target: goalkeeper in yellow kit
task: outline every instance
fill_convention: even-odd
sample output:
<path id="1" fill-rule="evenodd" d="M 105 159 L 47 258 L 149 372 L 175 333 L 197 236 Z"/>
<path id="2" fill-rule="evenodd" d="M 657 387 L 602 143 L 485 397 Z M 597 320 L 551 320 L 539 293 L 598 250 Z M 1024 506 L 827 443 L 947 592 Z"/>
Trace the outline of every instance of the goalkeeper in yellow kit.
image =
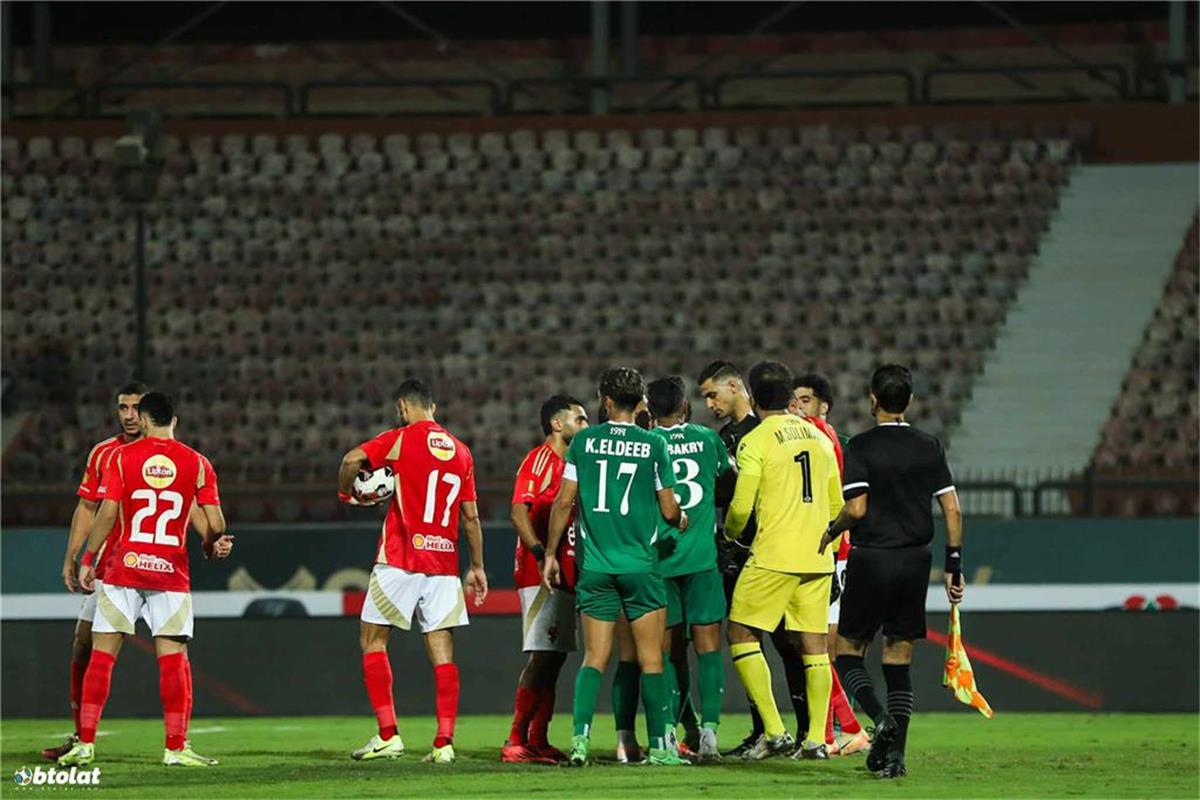
<path id="1" fill-rule="evenodd" d="M 772 695 L 770 671 L 761 649 L 762 633 L 775 631 L 782 620 L 792 644 L 802 652 L 809 717 L 808 734 L 794 754 L 795 758 L 824 759 L 828 757 L 824 742 L 832 679 L 826 641 L 828 608 L 834 564 L 832 549 L 817 553 L 823 533 L 843 507 L 841 480 L 830 438 L 805 419 L 787 413 L 794 379 L 790 370 L 779 362 L 760 362 L 747 374 L 750 392 L 761 423 L 742 438 L 737 451 L 738 475 L 735 492 L 725 518 L 725 536 L 736 540 L 753 511 L 758 526 L 749 557 L 733 592 L 727 632 L 734 666 L 763 719 L 765 732 L 743 758 L 760 759 L 791 752 L 796 744 L 785 728 Z"/>

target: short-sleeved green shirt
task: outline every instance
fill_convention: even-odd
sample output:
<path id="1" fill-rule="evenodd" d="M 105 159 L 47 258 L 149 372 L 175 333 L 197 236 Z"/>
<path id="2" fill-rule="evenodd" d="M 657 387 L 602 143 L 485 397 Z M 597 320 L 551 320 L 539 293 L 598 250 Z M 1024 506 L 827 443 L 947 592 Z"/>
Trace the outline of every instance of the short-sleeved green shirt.
<path id="1" fill-rule="evenodd" d="M 665 440 L 630 423 L 607 423 L 589 427 L 575 434 L 567 453 L 563 479 L 578 482 L 577 519 L 582 546 L 582 567 L 595 573 L 622 574 L 654 571 L 658 558 L 654 545 L 662 517 L 656 494 L 661 488 L 675 488 L 676 480 Z"/>
<path id="2" fill-rule="evenodd" d="M 666 441 L 676 480 L 675 495 L 681 507 L 689 516 L 689 529 L 682 534 L 662 522 L 659 527 L 660 574 L 669 578 L 715 568 L 717 563 L 715 489 L 717 478 L 730 468 L 730 459 L 724 444 L 716 432 L 702 425 L 684 423 L 668 428 L 656 428 L 651 432 Z"/>

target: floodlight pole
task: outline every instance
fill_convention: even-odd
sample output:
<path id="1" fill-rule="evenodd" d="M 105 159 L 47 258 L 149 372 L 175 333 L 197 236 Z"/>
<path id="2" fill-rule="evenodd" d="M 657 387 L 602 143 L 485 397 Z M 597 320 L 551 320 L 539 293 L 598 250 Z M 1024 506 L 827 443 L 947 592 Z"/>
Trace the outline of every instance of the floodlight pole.
<path id="1" fill-rule="evenodd" d="M 149 382 L 147 355 L 147 318 L 148 294 L 146 280 L 145 255 L 146 232 L 144 203 L 135 203 L 135 283 L 136 327 L 136 361 L 137 379 L 144 382 Z"/>
<path id="2" fill-rule="evenodd" d="M 591 5 L 591 73 L 593 78 L 605 78 L 609 70 L 609 41 L 610 37 L 609 16 L 609 5 L 607 0 L 592 0 Z M 609 99 L 607 87 L 597 86 L 591 90 L 590 109 L 591 114 L 607 114 L 609 109 Z"/>

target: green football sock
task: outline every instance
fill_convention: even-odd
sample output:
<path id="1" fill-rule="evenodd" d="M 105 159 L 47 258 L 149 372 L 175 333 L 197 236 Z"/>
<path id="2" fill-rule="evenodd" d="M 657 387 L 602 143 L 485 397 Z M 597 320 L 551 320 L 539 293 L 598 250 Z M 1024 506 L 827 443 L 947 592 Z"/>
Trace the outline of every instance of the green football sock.
<path id="1" fill-rule="evenodd" d="M 722 652 L 719 650 L 699 655 L 697 659 L 698 663 L 701 716 L 705 728 L 715 729 L 719 723 L 720 711 L 723 700 L 725 674 L 723 664 Z"/>
<path id="2" fill-rule="evenodd" d="M 616 730 L 633 730 L 636 723 L 636 718 L 638 702 L 640 668 L 636 662 L 619 661 L 616 670 L 612 686 L 612 705 Z"/>
<path id="3" fill-rule="evenodd" d="M 680 698 L 675 668 L 664 652 L 663 665 L 663 672 L 666 689 L 668 693 L 668 724 L 673 724 L 677 722 L 680 711 Z"/>
<path id="4" fill-rule="evenodd" d="M 670 693 L 665 673 L 643 674 L 641 678 L 643 701 L 646 716 L 648 747 L 652 749 L 663 749 L 665 745 L 665 736 L 669 723 L 669 701 Z"/>
<path id="5" fill-rule="evenodd" d="M 602 677 L 602 673 L 593 667 L 584 666 L 577 673 L 573 703 L 574 735 L 579 736 L 589 736 L 595 710 Z"/>
<path id="6" fill-rule="evenodd" d="M 695 731 L 699 726 L 699 722 L 696 717 L 694 706 L 691 697 L 690 688 L 691 675 L 687 654 L 684 653 L 683 657 L 677 660 L 671 660 L 675 678 L 678 707 L 675 720 L 684 726 L 685 731 Z"/>

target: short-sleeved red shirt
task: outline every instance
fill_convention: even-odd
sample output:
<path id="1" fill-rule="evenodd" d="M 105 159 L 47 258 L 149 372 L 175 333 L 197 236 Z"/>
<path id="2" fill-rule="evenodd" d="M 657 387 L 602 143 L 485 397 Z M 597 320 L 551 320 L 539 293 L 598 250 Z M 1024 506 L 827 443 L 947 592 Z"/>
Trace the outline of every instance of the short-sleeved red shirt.
<path id="1" fill-rule="evenodd" d="M 523 504 L 528 507 L 533 528 L 543 546 L 547 541 L 551 508 L 559 490 L 566 461 L 547 444 L 542 444 L 530 451 L 523 461 L 517 473 L 512 500 L 513 505 Z M 573 509 L 567 531 L 559 544 L 557 554 L 561 572 L 559 588 L 574 592 L 576 577 L 576 563 L 574 521 Z M 522 588 L 539 585 L 541 581 L 537 560 L 521 539 L 517 536 L 514 569 L 515 587 Z"/>
<path id="2" fill-rule="evenodd" d="M 195 502 L 209 504 L 216 499 L 215 473 L 204 457 L 187 445 L 172 439 L 148 437 L 120 447 L 111 457 L 102 474 L 97 499 L 118 501 L 124 522 L 120 537 L 111 541 L 104 581 L 114 585 L 161 591 L 190 591 L 190 577 L 186 538 L 190 512 Z"/>
<path id="3" fill-rule="evenodd" d="M 101 441 L 92 448 L 87 459 L 84 473 L 77 491 L 78 497 L 91 502 L 99 502 L 98 492 L 104 467 L 116 451 L 127 443 L 123 435 L 118 435 Z M 95 567 L 95 578 L 103 580 L 107 558 L 111 550 L 110 546 L 121 534 L 123 520 L 119 515 L 116 523 L 98 554 Z"/>
<path id="4" fill-rule="evenodd" d="M 826 434 L 833 444 L 840 475 L 844 480 L 844 459 L 843 450 L 837 432 L 831 424 L 817 417 L 806 417 L 806 420 L 812 423 Z M 845 560 L 848 556 L 851 548 L 849 531 L 845 531 L 840 538 L 840 544 L 836 556 L 836 560 Z"/>
<path id="5" fill-rule="evenodd" d="M 434 421 L 425 420 L 387 431 L 361 445 L 373 470 L 388 464 L 393 469 L 396 484 L 394 496 L 389 502 L 375 562 L 426 575 L 457 575 L 459 571 L 459 518 L 462 503 L 476 501 L 473 458 L 467 446 Z"/>

